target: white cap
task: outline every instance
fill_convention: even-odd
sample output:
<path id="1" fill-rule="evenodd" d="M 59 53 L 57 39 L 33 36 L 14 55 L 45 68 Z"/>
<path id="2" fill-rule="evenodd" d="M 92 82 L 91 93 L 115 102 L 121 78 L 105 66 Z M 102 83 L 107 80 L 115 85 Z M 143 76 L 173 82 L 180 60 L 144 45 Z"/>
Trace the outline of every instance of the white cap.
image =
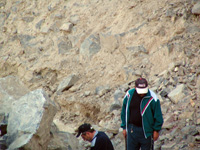
<path id="1" fill-rule="evenodd" d="M 148 87 L 144 88 L 136 88 L 137 93 L 140 94 L 146 94 L 148 91 Z"/>

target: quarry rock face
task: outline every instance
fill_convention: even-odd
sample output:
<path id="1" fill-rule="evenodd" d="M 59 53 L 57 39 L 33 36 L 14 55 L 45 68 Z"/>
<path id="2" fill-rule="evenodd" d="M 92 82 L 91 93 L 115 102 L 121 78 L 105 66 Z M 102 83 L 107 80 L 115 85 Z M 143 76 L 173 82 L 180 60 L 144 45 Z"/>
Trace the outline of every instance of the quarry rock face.
<path id="1" fill-rule="evenodd" d="M 3 0 L 0 3 L 0 99 L 0 115 L 8 118 L 8 133 L 0 138 L 7 139 L 10 149 L 20 147 L 38 149 L 76 149 L 80 146 L 86 149 L 88 145 L 80 138 L 74 139 L 75 129 L 82 123 L 91 123 L 98 130 L 106 131 L 116 150 L 125 150 L 124 139 L 122 135 L 120 114 L 124 96 L 127 90 L 134 87 L 134 81 L 140 77 L 146 78 L 149 83 L 149 88 L 157 94 L 161 102 L 164 124 L 159 138 L 155 143 L 155 150 L 164 149 L 198 150 L 200 144 L 199 140 L 200 132 L 200 67 L 199 63 L 200 53 L 199 47 L 200 35 L 199 0 L 193 0 L 141 0 L 132 1 L 128 0 L 119 1 L 101 0 L 48 0 L 44 1 L 18 0 L 7 1 Z M 58 131 L 49 133 L 51 121 L 57 126 Z M 53 102 L 59 108 L 56 113 Z"/>

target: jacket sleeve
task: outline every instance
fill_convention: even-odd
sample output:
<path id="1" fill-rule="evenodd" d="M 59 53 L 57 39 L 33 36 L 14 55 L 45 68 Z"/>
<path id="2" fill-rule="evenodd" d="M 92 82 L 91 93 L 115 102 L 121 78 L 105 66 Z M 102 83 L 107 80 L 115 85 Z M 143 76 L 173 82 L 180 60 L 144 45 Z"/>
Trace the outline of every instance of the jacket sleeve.
<path id="1" fill-rule="evenodd" d="M 162 114 L 161 107 L 159 99 L 157 99 L 156 103 L 155 101 L 154 112 L 154 118 L 155 122 L 154 120 L 154 126 L 153 127 L 154 131 L 160 131 L 162 127 L 163 123 L 163 118 Z"/>
<path id="2" fill-rule="evenodd" d="M 128 96 L 128 91 L 125 96 L 124 96 L 122 108 L 121 113 L 121 122 L 122 120 L 121 127 L 124 129 L 126 129 L 126 108 Z"/>

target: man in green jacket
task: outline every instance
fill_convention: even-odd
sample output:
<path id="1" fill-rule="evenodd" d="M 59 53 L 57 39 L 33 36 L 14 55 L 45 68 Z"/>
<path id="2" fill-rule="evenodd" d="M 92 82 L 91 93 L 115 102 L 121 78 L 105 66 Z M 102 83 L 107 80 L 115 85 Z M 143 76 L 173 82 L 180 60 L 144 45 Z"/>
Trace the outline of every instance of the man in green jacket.
<path id="1" fill-rule="evenodd" d="M 121 126 L 123 129 L 123 134 L 126 139 L 127 137 L 127 150 L 139 150 L 141 147 L 141 150 L 152 150 L 154 146 L 154 142 L 158 139 L 159 135 L 159 131 L 161 130 L 163 123 L 163 119 L 161 109 L 160 102 L 155 93 L 152 91 L 148 89 L 148 84 L 147 80 L 143 78 L 140 78 L 135 81 L 135 88 L 128 90 L 124 98 L 123 103 L 121 114 L 121 119 L 122 121 Z"/>

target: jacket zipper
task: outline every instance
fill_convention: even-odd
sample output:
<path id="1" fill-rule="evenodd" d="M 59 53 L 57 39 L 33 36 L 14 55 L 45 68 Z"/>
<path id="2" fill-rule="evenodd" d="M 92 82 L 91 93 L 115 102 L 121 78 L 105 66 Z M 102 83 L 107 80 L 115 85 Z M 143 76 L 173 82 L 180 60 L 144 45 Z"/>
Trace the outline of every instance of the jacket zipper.
<path id="1" fill-rule="evenodd" d="M 143 119 L 141 108 L 142 103 L 144 99 L 144 98 L 148 98 L 150 96 L 145 96 L 147 97 L 143 97 L 141 102 L 140 105 L 140 112 L 142 117 L 142 125 L 144 133 L 145 138 L 147 139 L 146 134 L 144 129 L 144 125 L 143 124 L 144 124 Z"/>

